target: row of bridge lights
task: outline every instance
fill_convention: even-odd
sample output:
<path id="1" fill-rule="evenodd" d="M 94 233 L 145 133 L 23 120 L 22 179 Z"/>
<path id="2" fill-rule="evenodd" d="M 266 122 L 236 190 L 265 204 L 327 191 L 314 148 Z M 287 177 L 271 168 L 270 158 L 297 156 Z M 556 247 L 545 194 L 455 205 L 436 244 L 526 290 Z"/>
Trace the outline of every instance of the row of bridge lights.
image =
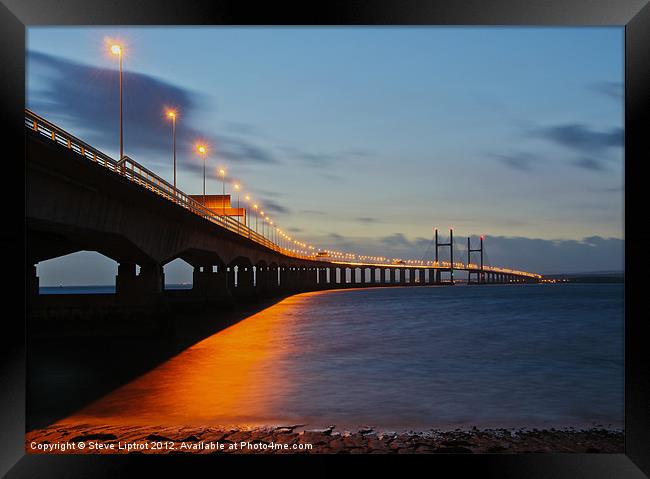
<path id="1" fill-rule="evenodd" d="M 247 219 L 252 206 L 255 213 L 255 232 L 258 233 L 258 212 L 262 219 L 262 234 L 281 246 L 285 251 L 310 257 L 326 256 L 331 259 L 351 261 L 355 260 L 388 264 L 400 264 L 412 266 L 439 265 L 450 267 L 450 263 L 418 260 L 404 260 L 397 258 L 390 260 L 381 256 L 359 256 L 353 253 L 347 253 L 330 250 L 325 251 L 291 237 L 284 231 L 261 209 L 261 205 L 253 201 L 250 194 L 246 194 L 244 198 L 247 204 L 246 213 Z M 120 92 L 119 96 L 120 108 L 120 160 L 124 157 L 123 138 L 123 67 L 124 45 L 116 43 L 110 43 L 109 52 L 119 58 L 119 84 Z M 166 116 L 172 124 L 173 164 L 173 185 L 176 190 L 176 123 L 179 115 L 177 109 L 167 109 Z M 194 145 L 197 153 L 203 160 L 203 203 L 205 207 L 206 168 L 208 149 L 206 144 L 199 142 Z M 484 267 L 489 271 L 536 276 L 531 274 L 514 270 L 490 267 Z M 222 181 L 222 193 L 225 197 L 225 186 L 226 170 L 220 167 L 217 172 Z M 241 184 L 235 182 L 233 186 L 237 194 L 237 210 L 239 208 Z M 454 263 L 454 268 L 462 268 L 466 266 L 462 263 Z M 478 268 L 478 265 L 466 265 L 470 268 Z M 225 217 L 225 202 L 223 202 L 223 213 Z M 240 222 L 238 215 L 236 220 Z"/>
<path id="2" fill-rule="evenodd" d="M 245 194 L 244 198 L 247 204 L 246 215 L 248 219 L 251 206 L 255 214 L 255 232 L 258 233 L 258 213 L 262 220 L 262 234 L 277 243 L 281 243 L 284 249 L 293 253 L 305 256 L 316 256 L 315 247 L 291 237 L 279 228 L 258 203 L 253 200 L 250 194 Z M 124 157 L 123 134 L 123 67 L 124 45 L 110 42 L 109 52 L 119 58 L 120 118 L 120 160 Z M 164 114 L 172 123 L 173 176 L 173 187 L 177 188 L 176 159 L 176 125 L 179 115 L 178 110 L 169 108 Z M 206 205 L 206 167 L 208 152 L 208 146 L 202 142 L 197 142 L 194 146 L 195 151 L 203 160 L 203 204 Z M 225 197 L 225 184 L 226 172 L 225 168 L 219 167 L 217 172 L 222 181 L 222 193 Z M 237 209 L 239 209 L 240 201 L 241 184 L 235 182 L 233 186 L 237 194 Z M 225 217 L 225 202 L 223 202 L 223 213 Z M 240 222 L 239 215 L 236 220 Z"/>

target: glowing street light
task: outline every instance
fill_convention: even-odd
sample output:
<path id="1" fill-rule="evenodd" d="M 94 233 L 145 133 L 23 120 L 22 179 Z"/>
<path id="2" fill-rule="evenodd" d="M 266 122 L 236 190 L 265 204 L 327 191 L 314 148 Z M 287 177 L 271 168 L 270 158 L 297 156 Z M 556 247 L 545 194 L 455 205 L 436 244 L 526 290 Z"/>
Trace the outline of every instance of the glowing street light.
<path id="1" fill-rule="evenodd" d="M 120 113 L 120 156 L 119 160 L 121 160 L 123 156 L 123 89 L 123 47 L 118 44 L 114 44 L 110 46 L 110 51 L 113 55 L 117 55 L 119 59 L 119 101 L 120 105 L 119 109 Z"/>
<path id="2" fill-rule="evenodd" d="M 173 142 L 172 140 L 173 148 L 173 185 L 176 189 L 176 127 L 177 111 L 171 109 L 166 112 L 166 116 L 172 121 L 172 132 Z"/>
<path id="3" fill-rule="evenodd" d="M 205 188 L 206 190 L 206 165 L 207 147 L 204 145 L 200 144 L 196 146 L 196 151 L 197 151 L 199 155 L 203 157 L 203 206 L 206 207 Z"/>

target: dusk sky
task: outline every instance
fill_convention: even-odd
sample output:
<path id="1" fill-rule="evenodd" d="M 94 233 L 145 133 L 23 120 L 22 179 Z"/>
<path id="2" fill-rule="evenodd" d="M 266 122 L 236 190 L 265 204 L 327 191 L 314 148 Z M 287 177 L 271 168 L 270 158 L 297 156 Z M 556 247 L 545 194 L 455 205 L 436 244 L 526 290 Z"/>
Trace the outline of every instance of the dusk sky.
<path id="1" fill-rule="evenodd" d="M 116 58 L 107 53 L 106 38 L 124 41 L 125 153 L 167 179 L 172 179 L 171 127 L 164 117 L 164 106 L 178 107 L 178 185 L 189 194 L 201 193 L 203 165 L 191 147 L 200 138 L 210 144 L 208 193 L 219 194 L 222 186 L 214 173 L 221 166 L 270 212 L 274 220 L 297 237 L 316 246 L 366 254 L 422 259 L 435 226 L 444 231 L 453 226 L 461 251 L 467 235 L 487 235 L 486 247 L 492 264 L 545 273 L 623 269 L 623 136 L 624 28 L 575 28 L 221 28 L 49 28 L 28 28 L 27 107 L 112 156 L 118 158 L 118 78 Z M 113 282 L 115 262 L 83 254 L 38 265 L 41 284 L 100 284 Z M 165 272 L 168 281 L 187 281 L 189 268 L 173 267 Z M 95 265 L 78 272 L 82 261 Z"/>

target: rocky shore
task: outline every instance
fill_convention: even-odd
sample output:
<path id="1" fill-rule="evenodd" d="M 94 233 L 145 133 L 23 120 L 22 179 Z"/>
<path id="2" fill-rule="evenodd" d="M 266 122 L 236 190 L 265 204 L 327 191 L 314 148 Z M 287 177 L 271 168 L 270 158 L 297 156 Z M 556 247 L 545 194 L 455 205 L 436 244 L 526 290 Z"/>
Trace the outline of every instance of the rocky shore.
<path id="1" fill-rule="evenodd" d="M 353 431 L 337 431 L 334 426 L 320 430 L 305 429 L 304 425 L 254 428 L 166 427 L 114 426 L 101 426 L 57 424 L 29 432 L 26 436 L 26 452 L 38 454 L 110 454 L 123 453 L 140 454 L 251 453 L 255 454 L 284 453 L 374 453 L 400 454 L 422 453 L 624 453 L 624 433 L 620 430 L 597 428 L 582 430 L 572 429 L 480 429 L 444 431 L 432 429 L 426 432 L 394 432 L 376 431 L 369 427 Z"/>

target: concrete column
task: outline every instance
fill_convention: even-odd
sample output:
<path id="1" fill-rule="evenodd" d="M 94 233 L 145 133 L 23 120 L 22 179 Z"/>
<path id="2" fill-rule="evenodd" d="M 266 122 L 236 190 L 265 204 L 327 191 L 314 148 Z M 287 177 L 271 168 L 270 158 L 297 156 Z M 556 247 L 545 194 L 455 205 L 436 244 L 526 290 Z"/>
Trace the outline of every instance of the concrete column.
<path id="1" fill-rule="evenodd" d="M 35 264 L 27 264 L 26 285 L 26 292 L 28 297 L 35 296 L 39 294 L 39 279 L 37 275 L 37 269 Z"/>
<path id="2" fill-rule="evenodd" d="M 137 285 L 138 291 L 142 294 L 157 294 L 162 293 L 164 286 L 164 277 L 163 268 L 160 264 L 151 264 L 141 265 L 140 273 L 137 277 Z"/>
<path id="3" fill-rule="evenodd" d="M 225 270 L 225 266 L 218 266 L 218 272 L 213 272 L 213 265 L 205 265 L 203 266 L 195 266 L 193 273 L 193 285 L 192 290 L 195 295 L 208 298 L 213 298 L 226 296 L 228 294 L 227 281 L 227 276 Z"/>
<path id="4" fill-rule="evenodd" d="M 200 296 L 205 296 L 206 294 L 207 282 L 205 276 L 207 275 L 207 271 L 202 271 L 202 269 L 208 268 L 204 266 L 193 266 L 193 279 L 192 290 L 195 295 Z"/>
<path id="5" fill-rule="evenodd" d="M 116 277 L 116 294 L 121 295 L 136 295 L 136 264 L 131 262 L 123 262 L 118 264 L 118 273 Z"/>
<path id="6" fill-rule="evenodd" d="M 226 276 L 227 274 L 227 286 L 228 290 L 232 292 L 233 291 L 235 290 L 235 265 L 230 265 L 232 266 L 227 267 Z"/>
<path id="7" fill-rule="evenodd" d="M 289 277 L 289 272 L 288 267 L 284 266 L 280 266 L 280 287 L 284 289 L 288 287 Z"/>
<path id="8" fill-rule="evenodd" d="M 253 272 L 251 266 L 244 266 L 238 265 L 237 278 L 237 287 L 238 291 L 250 290 L 253 286 Z"/>
<path id="9" fill-rule="evenodd" d="M 389 274 L 388 282 L 391 284 L 395 284 L 396 272 L 395 268 L 390 268 L 389 269 L 388 268 Z"/>
<path id="10" fill-rule="evenodd" d="M 279 267 L 275 266 L 269 268 L 268 283 L 269 290 L 270 289 L 274 289 L 278 288 L 278 268 Z"/>
<path id="11" fill-rule="evenodd" d="M 360 286 L 364 286 L 366 283 L 366 269 L 365 267 L 361 267 L 360 269 L 359 267 L 359 279 L 358 283 Z"/>
<path id="12" fill-rule="evenodd" d="M 298 288 L 299 284 L 299 277 L 300 273 L 298 267 L 293 266 L 289 268 L 288 279 L 288 286 L 290 289 L 294 289 Z"/>
<path id="13" fill-rule="evenodd" d="M 407 284 L 406 273 L 405 268 L 401 268 L 400 271 L 400 283 L 404 285 Z"/>
<path id="14" fill-rule="evenodd" d="M 269 287 L 269 266 L 256 266 L 255 275 L 255 287 L 257 291 L 266 291 Z"/>
<path id="15" fill-rule="evenodd" d="M 337 284 L 336 272 L 336 268 L 332 267 L 330 267 L 329 270 L 329 283 L 332 287 L 333 286 Z"/>
<path id="16" fill-rule="evenodd" d="M 429 269 L 429 277 L 428 284 L 434 284 L 435 282 L 435 277 L 436 273 L 435 269 Z"/>
<path id="17" fill-rule="evenodd" d="M 296 269 L 295 280 L 295 284 L 298 289 L 301 289 L 305 287 L 306 272 L 302 266 L 301 266 Z"/>

